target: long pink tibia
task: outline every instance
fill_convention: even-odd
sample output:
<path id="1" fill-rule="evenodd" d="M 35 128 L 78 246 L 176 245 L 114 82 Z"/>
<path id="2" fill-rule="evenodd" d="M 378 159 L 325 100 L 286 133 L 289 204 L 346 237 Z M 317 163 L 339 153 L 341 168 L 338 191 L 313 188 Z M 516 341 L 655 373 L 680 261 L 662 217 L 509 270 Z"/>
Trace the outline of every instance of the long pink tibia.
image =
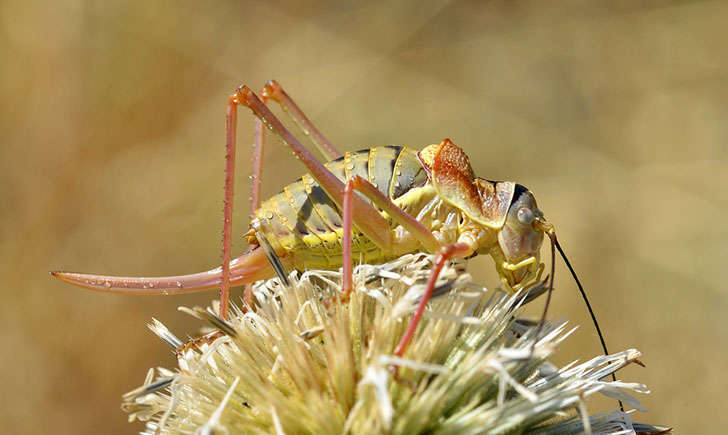
<path id="1" fill-rule="evenodd" d="M 56 271 L 50 272 L 54 277 L 71 284 L 92 290 L 103 292 L 142 295 L 173 295 L 189 293 L 218 288 L 221 283 L 221 267 L 207 271 L 186 275 L 159 277 L 124 277 Z M 230 263 L 231 272 L 230 285 L 236 286 L 271 277 L 274 273 L 266 258 L 264 253 L 259 247 L 234 259 Z"/>

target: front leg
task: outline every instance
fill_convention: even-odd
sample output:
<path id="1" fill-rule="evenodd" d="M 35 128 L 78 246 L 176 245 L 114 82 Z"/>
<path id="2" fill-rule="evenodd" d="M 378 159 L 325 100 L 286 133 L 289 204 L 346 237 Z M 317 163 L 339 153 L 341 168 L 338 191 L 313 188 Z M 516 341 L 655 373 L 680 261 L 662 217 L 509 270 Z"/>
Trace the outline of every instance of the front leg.
<path id="1" fill-rule="evenodd" d="M 446 262 L 455 257 L 459 257 L 463 258 L 469 256 L 473 251 L 470 245 L 460 242 L 456 243 L 450 244 L 442 248 L 431 270 L 426 289 L 405 333 L 398 344 L 395 349 L 395 355 L 402 357 L 415 332 L 417 325 L 423 314 L 427 303 L 430 299 L 434 290 L 436 282 L 443 267 Z"/>

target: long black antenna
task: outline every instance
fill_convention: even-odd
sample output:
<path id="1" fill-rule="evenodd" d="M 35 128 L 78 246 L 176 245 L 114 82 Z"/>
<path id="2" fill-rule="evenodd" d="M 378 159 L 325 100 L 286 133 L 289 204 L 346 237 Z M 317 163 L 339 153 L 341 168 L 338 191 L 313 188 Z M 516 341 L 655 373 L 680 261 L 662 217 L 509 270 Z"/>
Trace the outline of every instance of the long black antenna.
<path id="1" fill-rule="evenodd" d="M 604 338 L 597 321 L 596 317 L 581 283 L 568 259 L 565 254 L 555 235 L 552 238 L 552 243 L 555 245 L 572 275 L 578 287 L 582 297 L 586 305 L 598 335 L 605 355 L 609 355 L 609 353 Z"/>
<path id="2" fill-rule="evenodd" d="M 564 251 L 558 241 L 555 234 L 552 231 L 548 234 L 552 242 L 552 254 L 554 244 L 565 262 L 578 287 L 582 297 L 586 305 L 598 335 L 605 355 L 609 355 L 609 353 L 602 333 L 595 315 L 583 287 L 574 270 Z M 611 377 L 614 382 L 616 382 L 616 376 L 614 372 L 611 372 Z M 624 412 L 623 404 L 619 400 L 620 410 Z M 548 298 L 547 300 L 547 307 L 548 305 Z M 549 295 L 550 297 L 550 290 Z"/>
<path id="3" fill-rule="evenodd" d="M 534 350 L 545 322 L 548 311 L 550 305 L 553 288 L 555 273 L 555 260 L 554 239 L 550 235 L 551 241 L 551 272 L 549 278 L 549 284 L 546 301 L 542 315 L 537 327 L 533 343 L 531 347 L 531 355 L 533 355 Z"/>

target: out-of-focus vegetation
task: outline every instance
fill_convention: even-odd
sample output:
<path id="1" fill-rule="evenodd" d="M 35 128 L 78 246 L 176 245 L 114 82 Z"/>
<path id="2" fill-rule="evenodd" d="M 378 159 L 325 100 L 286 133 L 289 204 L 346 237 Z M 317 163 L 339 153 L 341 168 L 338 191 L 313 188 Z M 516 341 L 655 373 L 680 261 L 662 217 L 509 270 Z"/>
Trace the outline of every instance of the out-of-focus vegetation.
<path id="1" fill-rule="evenodd" d="M 728 254 L 727 208 L 728 118 L 728 5 L 718 1 L 402 2 L 335 4 L 306 3 L 176 2 L 35 2 L 8 0 L 0 3 L 0 254 L 3 393 L 0 397 L 0 425 L 10 433 L 53 432 L 57 433 L 126 432 L 132 429 L 119 409 L 120 395 L 141 382 L 149 364 L 173 358 L 146 329 L 145 323 L 154 315 L 175 331 L 195 335 L 198 324 L 175 311 L 178 305 L 206 304 L 215 292 L 174 298 L 112 296 L 81 290 L 50 280 L 48 269 L 146 275 L 192 272 L 213 266 L 219 261 L 222 202 L 225 102 L 232 89 L 242 82 L 258 88 L 269 78 L 278 79 L 335 144 L 346 150 L 391 143 L 420 147 L 449 137 L 469 153 L 477 174 L 486 178 L 516 180 L 533 190 L 584 281 L 612 350 L 639 347 L 650 370 L 629 366 L 622 377 L 644 381 L 654 393 L 643 401 L 650 412 L 648 420 L 698 434 L 728 424 L 720 395 L 727 387 L 728 328 L 723 320 L 728 304 L 722 270 Z M 574 285 L 560 264 L 552 314 L 584 325 L 559 353 L 566 359 L 600 352 Z M 302 173 L 300 165 L 271 138 L 265 159 L 264 194 L 274 193 Z M 241 237 L 247 225 L 247 146 L 251 141 L 252 119 L 241 110 L 236 252 L 245 249 Z M 495 280 L 490 258 L 475 258 L 470 267 L 480 282 Z M 591 401 L 594 410 L 613 403 Z"/>

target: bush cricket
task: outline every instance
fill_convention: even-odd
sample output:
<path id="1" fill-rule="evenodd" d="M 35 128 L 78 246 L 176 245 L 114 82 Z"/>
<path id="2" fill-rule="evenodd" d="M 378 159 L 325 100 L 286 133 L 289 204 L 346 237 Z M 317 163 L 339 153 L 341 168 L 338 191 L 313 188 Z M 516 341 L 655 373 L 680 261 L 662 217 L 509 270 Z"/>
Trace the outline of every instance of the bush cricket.
<path id="1" fill-rule="evenodd" d="M 466 153 L 448 139 L 416 151 L 407 147 L 383 146 L 342 154 L 319 131 L 277 82 L 269 81 L 258 95 L 242 85 L 229 97 L 226 115 L 226 156 L 222 266 L 216 269 L 195 274 L 154 278 L 120 277 L 64 272 L 50 272 L 53 276 L 75 285 L 102 292 L 136 294 L 177 294 L 220 288 L 220 317 L 228 318 L 230 287 L 246 284 L 243 301 L 252 308 L 252 282 L 278 275 L 285 283 L 287 270 L 332 269 L 343 267 L 341 299 L 345 301 L 351 291 L 352 257 L 368 263 L 380 263 L 408 253 L 422 251 L 437 255 L 424 294 L 395 352 L 398 357 L 403 355 L 435 287 L 438 275 L 445 262 L 455 257 L 466 258 L 479 254 L 491 255 L 505 288 L 515 291 L 539 284 L 545 266 L 540 260 L 540 249 L 545 235 L 550 238 L 552 259 L 548 295 L 539 330 L 545 318 L 553 287 L 555 248 L 559 251 L 572 274 L 586 303 L 600 339 L 604 352 L 608 354 L 605 342 L 583 288 L 557 240 L 554 229 L 538 208 L 533 194 L 524 186 L 508 181 L 497 182 L 475 177 Z M 255 117 L 250 229 L 244 236 L 251 249 L 231 261 L 233 190 L 236 143 L 237 108 L 242 105 L 250 109 Z M 259 202 L 265 127 L 273 132 L 305 166 L 309 172 L 266 201 Z M 267 101 L 277 102 L 329 161 L 323 164 L 305 148 L 268 108 Z"/>

